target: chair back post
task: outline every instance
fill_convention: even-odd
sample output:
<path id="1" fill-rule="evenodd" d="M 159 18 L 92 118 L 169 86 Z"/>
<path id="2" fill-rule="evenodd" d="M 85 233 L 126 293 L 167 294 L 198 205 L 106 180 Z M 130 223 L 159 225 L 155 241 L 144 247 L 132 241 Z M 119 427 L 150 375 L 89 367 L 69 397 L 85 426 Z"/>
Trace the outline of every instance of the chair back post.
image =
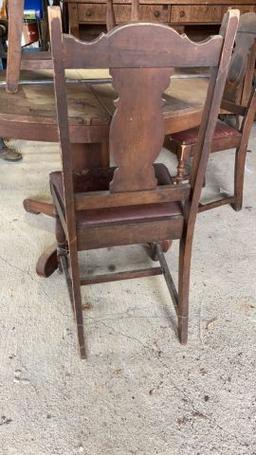
<path id="1" fill-rule="evenodd" d="M 252 88 L 250 98 L 247 104 L 247 107 L 246 112 L 243 118 L 240 130 L 241 130 L 242 136 L 240 147 L 244 144 L 246 148 L 247 147 L 251 130 L 253 123 L 255 119 L 256 107 L 256 88 Z"/>
<path id="2" fill-rule="evenodd" d="M 50 30 L 50 37 L 52 45 L 52 55 L 54 71 L 54 78 L 55 96 L 57 116 L 58 131 L 63 172 L 63 181 L 65 208 L 68 215 L 66 220 L 68 235 L 68 239 L 70 243 L 76 243 L 76 237 L 75 209 L 74 200 L 73 175 L 73 164 L 69 134 L 68 111 L 65 78 L 65 69 L 63 64 L 64 56 L 61 11 L 59 7 L 50 7 L 48 10 Z"/>
<path id="3" fill-rule="evenodd" d="M 241 105 L 246 107 L 248 104 L 249 100 L 251 96 L 255 75 L 256 52 L 256 28 L 255 31 L 255 36 L 254 43 L 249 54 L 247 68 L 245 74 L 241 99 Z"/>
<path id="4" fill-rule="evenodd" d="M 211 144 L 215 128 L 224 91 L 230 63 L 233 47 L 238 26 L 239 14 L 239 10 L 229 10 L 225 15 L 222 24 L 220 33 L 223 37 L 223 46 L 220 58 L 219 67 L 211 69 L 210 81 L 205 105 L 202 117 L 202 122 L 199 129 L 198 144 L 199 153 L 196 153 L 193 161 L 192 186 L 191 200 L 186 210 L 188 217 L 188 227 L 192 230 L 196 217 L 207 165 L 209 156 L 211 149 Z"/>

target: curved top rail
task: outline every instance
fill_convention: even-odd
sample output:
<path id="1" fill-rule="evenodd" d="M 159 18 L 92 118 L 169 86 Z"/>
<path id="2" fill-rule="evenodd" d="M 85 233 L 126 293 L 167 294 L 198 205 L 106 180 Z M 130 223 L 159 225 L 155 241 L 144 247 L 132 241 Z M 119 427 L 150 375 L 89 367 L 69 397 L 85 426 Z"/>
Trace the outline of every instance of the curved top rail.
<path id="1" fill-rule="evenodd" d="M 123 67 L 173 67 L 177 66 L 181 67 L 198 66 L 217 66 L 223 42 L 223 37 L 219 35 L 213 36 L 201 42 L 192 42 L 186 34 L 180 35 L 173 29 L 165 25 L 143 22 L 136 22 L 116 27 L 106 34 L 101 34 L 96 40 L 89 42 L 83 42 L 69 35 L 63 35 L 64 64 L 66 68 L 78 68 L 79 66 L 88 68 Z"/>

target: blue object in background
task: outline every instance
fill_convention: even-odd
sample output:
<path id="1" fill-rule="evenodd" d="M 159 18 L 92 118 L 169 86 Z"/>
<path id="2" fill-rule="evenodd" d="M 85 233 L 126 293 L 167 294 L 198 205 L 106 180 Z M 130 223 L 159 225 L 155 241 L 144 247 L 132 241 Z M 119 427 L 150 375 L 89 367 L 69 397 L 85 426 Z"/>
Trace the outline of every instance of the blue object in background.
<path id="1" fill-rule="evenodd" d="M 25 0 L 24 13 L 26 16 L 26 12 L 31 11 L 33 11 L 35 14 L 36 19 L 39 20 L 43 19 L 43 0 Z"/>

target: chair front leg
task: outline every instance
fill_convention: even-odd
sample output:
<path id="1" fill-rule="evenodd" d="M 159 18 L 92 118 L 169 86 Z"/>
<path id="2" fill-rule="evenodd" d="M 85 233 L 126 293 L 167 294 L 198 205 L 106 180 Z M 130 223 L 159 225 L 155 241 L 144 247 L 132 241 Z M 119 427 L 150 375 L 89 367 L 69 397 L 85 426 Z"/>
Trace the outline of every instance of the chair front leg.
<path id="1" fill-rule="evenodd" d="M 236 150 L 235 161 L 235 165 L 234 188 L 234 197 L 235 199 L 233 205 L 232 203 L 232 207 L 235 211 L 239 211 L 242 209 L 243 199 L 244 180 L 245 172 L 246 159 L 247 149 L 247 144 L 241 144 L 239 148 L 237 149 Z"/>
<path id="2" fill-rule="evenodd" d="M 191 154 L 191 147 L 186 145 L 178 145 L 176 151 L 178 160 L 177 173 L 176 177 L 175 179 L 176 183 L 180 183 L 185 180 L 186 180 L 190 177 L 189 176 L 186 171 L 187 169 L 188 162 Z"/>
<path id="3" fill-rule="evenodd" d="M 181 344 L 186 344 L 188 337 L 188 328 L 189 306 L 189 299 L 190 277 L 191 262 L 192 248 L 192 235 L 187 234 L 180 240 L 179 255 L 179 265 L 178 288 L 178 336 Z"/>

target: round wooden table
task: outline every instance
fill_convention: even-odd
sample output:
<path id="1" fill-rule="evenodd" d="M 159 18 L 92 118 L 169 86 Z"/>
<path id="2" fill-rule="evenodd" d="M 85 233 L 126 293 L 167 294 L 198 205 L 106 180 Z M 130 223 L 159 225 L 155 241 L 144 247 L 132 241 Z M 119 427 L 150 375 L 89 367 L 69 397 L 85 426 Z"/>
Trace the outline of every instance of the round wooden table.
<path id="1" fill-rule="evenodd" d="M 117 95 L 112 87 L 111 83 L 101 83 L 97 81 L 93 83 L 72 81 L 72 79 L 67 84 L 70 133 L 74 165 L 77 169 L 109 165 L 108 142 L 109 128 L 112 116 L 115 109 L 114 104 Z M 56 118 L 54 92 L 52 81 L 47 79 L 40 83 L 35 80 L 20 86 L 18 92 L 14 94 L 8 94 L 2 85 L 0 89 L 0 137 L 37 141 L 58 142 L 58 136 Z M 173 78 L 169 87 L 163 96 L 164 101 L 163 112 L 166 135 L 200 125 L 202 113 L 202 107 L 204 103 L 208 84 L 207 79 L 199 78 Z M 37 273 L 42 276 L 50 276 L 57 267 L 56 245 L 54 245 L 40 256 L 37 266 Z M 24 206 L 28 212 L 36 214 L 43 213 L 54 217 L 54 209 L 52 203 L 33 199 L 25 199 Z"/>

